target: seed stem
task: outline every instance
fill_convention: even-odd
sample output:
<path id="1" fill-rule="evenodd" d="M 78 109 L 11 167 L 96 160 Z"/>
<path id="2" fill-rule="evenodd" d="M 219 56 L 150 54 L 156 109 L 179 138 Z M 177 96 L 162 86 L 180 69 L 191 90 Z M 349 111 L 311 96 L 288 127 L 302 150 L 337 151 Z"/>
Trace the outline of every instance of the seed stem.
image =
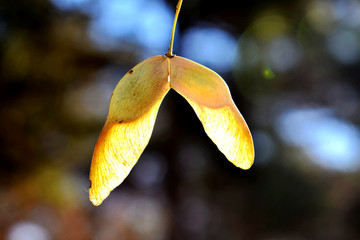
<path id="1" fill-rule="evenodd" d="M 181 7 L 183 0 L 179 0 L 177 5 L 176 7 L 176 11 L 173 25 L 171 38 L 170 43 L 170 45 L 168 51 L 165 55 L 170 58 L 174 56 L 173 53 L 173 46 L 175 31 L 178 17 Z"/>

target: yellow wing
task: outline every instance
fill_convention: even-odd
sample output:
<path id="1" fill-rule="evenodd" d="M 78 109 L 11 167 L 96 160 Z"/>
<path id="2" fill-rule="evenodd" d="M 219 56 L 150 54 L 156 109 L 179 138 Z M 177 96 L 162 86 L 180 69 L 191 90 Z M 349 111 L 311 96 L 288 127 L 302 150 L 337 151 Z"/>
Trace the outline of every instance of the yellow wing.
<path id="1" fill-rule="evenodd" d="M 184 58 L 176 56 L 170 59 L 170 83 L 171 87 L 184 97 L 190 104 L 196 113 L 202 123 L 206 133 L 219 149 L 227 158 L 231 162 L 238 167 L 245 169 L 250 168 L 253 163 L 254 157 L 254 148 L 251 134 L 245 121 L 237 108 L 233 102 L 228 87 L 222 78 L 215 72 L 199 64 Z"/>
<path id="2" fill-rule="evenodd" d="M 147 145 L 151 135 L 159 107 L 159 106 L 170 87 L 168 80 L 168 61 L 165 57 L 157 56 L 148 59 L 138 64 L 125 75 L 120 81 L 116 87 L 111 98 L 108 116 L 104 127 L 99 137 L 95 147 L 90 170 L 90 179 L 91 185 L 89 191 L 89 197 L 92 203 L 97 206 L 107 197 L 112 190 L 122 183 L 138 160 L 144 149 Z"/>

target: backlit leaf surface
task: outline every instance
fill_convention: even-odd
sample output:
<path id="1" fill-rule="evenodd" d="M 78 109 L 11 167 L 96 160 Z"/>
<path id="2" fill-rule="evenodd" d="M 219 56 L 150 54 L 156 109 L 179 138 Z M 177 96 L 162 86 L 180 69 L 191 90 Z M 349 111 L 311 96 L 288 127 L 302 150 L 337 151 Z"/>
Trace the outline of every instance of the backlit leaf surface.
<path id="1" fill-rule="evenodd" d="M 220 76 L 206 67 L 184 58 L 175 56 L 171 57 L 156 56 L 143 61 L 128 72 L 120 81 L 116 87 L 111 98 L 108 116 L 104 127 L 95 146 L 90 172 L 91 186 L 89 190 L 89 197 L 94 205 L 99 205 L 115 187 L 122 183 L 136 163 L 149 141 L 153 128 L 159 107 L 165 95 L 171 87 L 184 97 L 192 106 L 203 125 L 205 131 L 223 154 L 236 166 L 245 169 L 251 168 L 254 157 L 254 150 L 252 138 L 246 123 L 232 100 L 228 87 Z"/>
<path id="2" fill-rule="evenodd" d="M 91 164 L 90 175 L 91 186 L 89 190 L 89 197 L 94 205 L 99 205 L 109 194 L 113 189 L 123 182 L 137 161 L 147 145 L 151 135 L 160 103 L 169 90 L 168 73 L 168 67 L 167 58 L 160 56 L 156 56 L 148 59 L 140 63 L 127 73 L 119 82 L 114 91 L 110 102 L 108 118 L 96 144 Z"/>
<path id="3" fill-rule="evenodd" d="M 238 167 L 245 169 L 250 168 L 253 163 L 254 157 L 254 150 L 252 138 L 249 130 L 245 121 L 232 100 L 228 87 L 222 78 L 215 72 L 201 65 L 187 59 L 180 57 L 174 57 L 170 59 L 171 87 L 183 96 L 191 105 L 202 123 L 207 134 L 217 146 L 222 153 L 226 156 L 228 160 Z"/>

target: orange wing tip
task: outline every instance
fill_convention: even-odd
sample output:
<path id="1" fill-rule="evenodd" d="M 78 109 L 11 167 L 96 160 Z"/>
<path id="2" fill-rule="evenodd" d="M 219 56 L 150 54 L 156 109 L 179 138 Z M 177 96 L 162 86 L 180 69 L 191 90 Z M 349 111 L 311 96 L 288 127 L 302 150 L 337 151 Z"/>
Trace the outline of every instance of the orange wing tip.
<path id="1" fill-rule="evenodd" d="M 244 170 L 246 170 L 250 169 L 254 162 L 254 152 L 253 150 L 245 153 L 245 159 L 244 156 L 238 156 L 237 159 L 239 160 L 231 161 L 229 158 L 229 161 L 233 163 L 235 166 L 240 168 Z"/>
<path id="2" fill-rule="evenodd" d="M 242 144 L 237 145 L 236 143 L 233 147 L 235 149 L 231 149 L 230 152 L 226 150 L 225 150 L 220 146 L 218 145 L 216 140 L 212 139 L 213 141 L 217 146 L 220 151 L 224 154 L 227 159 L 237 167 L 242 168 L 240 169 L 246 170 L 250 169 L 254 162 L 254 158 L 255 156 L 254 152 L 254 148 L 252 140 L 245 140 L 246 142 L 244 143 L 244 139 L 238 141 L 242 143 Z M 238 145 L 240 145 L 245 146 L 246 150 L 238 151 L 237 150 L 242 147 Z M 237 152 L 238 153 L 233 153 L 233 152 Z"/>
<path id="3" fill-rule="evenodd" d="M 236 166 L 243 169 L 248 169 L 252 166 L 254 159 L 254 147 L 252 137 L 249 129 L 245 121 L 237 109 L 234 104 L 220 108 L 209 108 L 205 106 L 201 106 L 194 102 L 188 101 L 195 111 L 203 125 L 205 131 L 209 137 L 230 162 L 231 162 Z"/>
<path id="4" fill-rule="evenodd" d="M 89 190 L 89 198 L 93 205 L 95 206 L 99 206 L 104 200 L 105 199 L 108 197 L 111 191 L 104 191 L 100 194 L 95 192 L 95 190 L 91 188 Z"/>
<path id="5" fill-rule="evenodd" d="M 149 141 L 152 131 L 161 99 L 152 106 L 152 109 L 135 121 L 118 123 L 118 121 L 111 121 L 108 119 L 99 137 L 94 150 L 92 162 L 90 170 L 90 176 L 91 186 L 89 189 L 89 200 L 96 206 L 100 205 L 109 195 L 111 191 L 121 184 L 128 175 L 133 167 L 136 163 Z"/>
<path id="6" fill-rule="evenodd" d="M 114 168 L 114 164 L 108 164 L 113 163 L 114 155 L 114 148 L 116 145 L 116 141 L 118 138 L 116 128 L 116 124 L 106 122 L 104 127 L 100 134 L 95 146 L 90 172 L 90 178 L 89 199 L 94 206 L 98 206 L 109 196 L 111 191 L 117 186 L 121 183 L 121 182 L 114 172 L 116 172 L 116 168 Z"/>

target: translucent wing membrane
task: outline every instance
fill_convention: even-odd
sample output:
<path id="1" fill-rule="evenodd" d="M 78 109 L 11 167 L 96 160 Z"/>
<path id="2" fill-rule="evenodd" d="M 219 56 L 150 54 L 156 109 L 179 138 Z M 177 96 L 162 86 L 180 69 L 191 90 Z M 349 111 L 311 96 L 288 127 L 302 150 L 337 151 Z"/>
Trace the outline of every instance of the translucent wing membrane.
<path id="1" fill-rule="evenodd" d="M 120 80 L 113 93 L 110 104 L 107 120 L 95 146 L 90 172 L 90 176 L 91 186 L 89 190 L 89 197 L 93 204 L 98 205 L 108 196 L 110 192 L 122 182 L 127 176 L 137 161 L 147 145 L 151 135 L 159 107 L 159 106 L 169 89 L 168 74 L 168 61 L 165 57 L 157 56 L 148 59 L 140 63 L 131 70 Z"/>
<path id="2" fill-rule="evenodd" d="M 191 105 L 202 123 L 206 133 L 219 149 L 227 158 L 231 162 L 238 167 L 245 169 L 251 168 L 254 158 L 254 150 L 252 137 L 245 121 L 232 100 L 228 87 L 222 78 L 213 71 L 201 65 L 187 59 L 175 56 L 177 57 L 170 58 L 170 77 L 171 87 L 184 97 Z"/>
<path id="3" fill-rule="evenodd" d="M 159 107 L 164 97 L 171 87 L 184 97 L 190 104 L 201 121 L 206 132 L 222 153 L 236 166 L 245 169 L 251 168 L 254 158 L 254 150 L 252 138 L 246 123 L 232 100 L 228 87 L 222 78 L 210 69 L 184 58 L 174 56 L 172 52 L 175 28 L 179 12 L 183 1 L 179 0 L 176 9 L 169 50 L 165 56 L 158 56 L 147 59 L 134 67 L 122 78 L 116 87 L 111 98 L 107 120 L 96 144 L 90 170 L 90 179 L 89 198 L 94 205 L 100 205 L 113 189 L 122 183 L 138 160 L 149 141 L 152 132 Z"/>
<path id="4" fill-rule="evenodd" d="M 184 58 L 178 57 L 168 57 L 156 56 L 142 62 L 129 71 L 120 81 L 116 87 L 111 98 L 108 116 L 104 127 L 95 146 L 90 172 L 91 186 L 89 190 L 89 197 L 94 205 L 99 205 L 109 194 L 115 188 L 126 178 L 147 145 L 151 135 L 159 107 L 170 87 L 174 89 L 190 103 L 202 123 L 207 134 L 228 159 L 236 166 L 245 169 L 251 168 L 254 158 L 254 149 L 251 134 L 243 118 L 233 102 L 227 85 L 221 77 L 210 69 Z"/>

